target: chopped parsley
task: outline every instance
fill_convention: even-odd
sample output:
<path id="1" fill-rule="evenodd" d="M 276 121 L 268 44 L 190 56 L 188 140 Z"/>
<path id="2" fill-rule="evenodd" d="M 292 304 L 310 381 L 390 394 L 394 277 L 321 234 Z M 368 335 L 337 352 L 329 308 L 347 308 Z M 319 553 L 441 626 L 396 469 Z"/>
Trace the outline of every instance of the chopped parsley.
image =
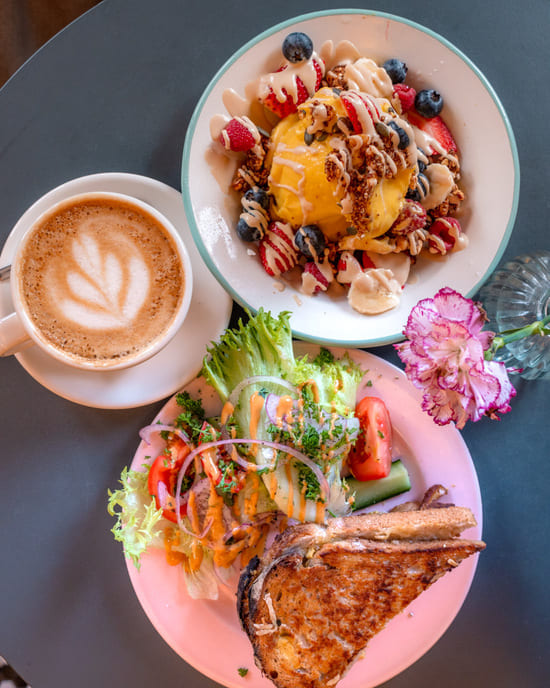
<path id="1" fill-rule="evenodd" d="M 216 490 L 220 493 L 225 494 L 231 494 L 240 490 L 240 483 L 237 479 L 236 471 L 238 470 L 238 465 L 233 460 L 228 460 L 220 459 L 218 462 L 218 467 L 221 472 L 221 477 L 216 486 Z"/>
<path id="2" fill-rule="evenodd" d="M 243 667 L 239 667 L 238 670 L 239 675 L 242 677 L 244 677 L 248 674 L 249 670 L 248 668 Z"/>
<path id="3" fill-rule="evenodd" d="M 304 491 L 304 496 L 306 500 L 317 500 L 321 495 L 320 485 L 317 478 L 311 469 L 307 466 L 301 463 L 297 465 L 298 475 L 298 480 L 301 487 Z"/>
<path id="4" fill-rule="evenodd" d="M 334 363 L 335 359 L 333 354 L 329 350 L 325 348 L 321 348 L 319 354 L 315 358 L 313 362 L 315 364 L 321 366 Z"/>
<path id="5" fill-rule="evenodd" d="M 176 401 L 183 411 L 179 414 L 174 423 L 176 427 L 180 428 L 187 433 L 193 443 L 197 444 L 201 432 L 205 417 L 205 412 L 200 401 L 193 399 L 187 391 L 176 394 Z"/>

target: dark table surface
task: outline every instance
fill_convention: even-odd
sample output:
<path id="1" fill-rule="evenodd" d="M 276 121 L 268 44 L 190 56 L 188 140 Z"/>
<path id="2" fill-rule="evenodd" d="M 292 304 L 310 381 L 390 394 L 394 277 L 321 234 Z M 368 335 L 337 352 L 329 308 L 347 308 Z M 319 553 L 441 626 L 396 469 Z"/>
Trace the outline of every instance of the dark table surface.
<path id="1" fill-rule="evenodd" d="M 177 685 L 204 687 L 215 685 L 186 664 L 162 640 L 144 614 L 132 590 L 118 544 L 111 537 L 112 520 L 106 513 L 106 493 L 135 452 L 137 431 L 155 415 L 162 402 L 132 410 L 96 410 L 68 402 L 43 388 L 13 358 L 0 360 L 1 488 L 0 651 L 35 688 Z M 340 6 L 337 1 L 281 0 L 275 3 L 183 0 L 106 0 L 56 36 L 14 75 L 0 92 L 0 184 L 2 204 L 1 243 L 25 208 L 43 193 L 68 179 L 91 173 L 116 170 L 148 175 L 179 188 L 181 152 L 189 117 L 202 91 L 215 71 L 236 48 L 268 26 L 303 12 Z M 550 564 L 549 503 L 548 381 L 520 382 L 512 411 L 497 422 L 486 420 L 467 426 L 462 433 L 477 467 L 484 506 L 484 537 L 489 547 L 480 559 L 472 590 L 451 628 L 423 658 L 386 685 L 396 688 L 432 685 L 511 688 L 548 686 L 550 601 L 547 573 Z M 550 138 L 545 121 L 550 99 L 546 75 L 550 57 L 548 0 L 509 1 L 444 0 L 434 3 L 387 0 L 369 3 L 369 8 L 404 16 L 441 33 L 472 59 L 494 86 L 510 118 L 518 146 L 522 175 L 519 211 L 505 258 L 548 245 Z M 395 363 L 395 352 L 386 346 L 373 352 Z"/>

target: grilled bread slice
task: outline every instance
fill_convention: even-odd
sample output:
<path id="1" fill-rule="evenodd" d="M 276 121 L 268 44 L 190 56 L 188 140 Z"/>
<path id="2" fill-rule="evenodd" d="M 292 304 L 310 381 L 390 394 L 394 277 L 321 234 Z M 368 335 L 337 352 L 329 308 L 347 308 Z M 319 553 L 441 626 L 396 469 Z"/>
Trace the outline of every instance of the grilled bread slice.
<path id="1" fill-rule="evenodd" d="M 485 547 L 483 542 L 460 539 L 456 536 L 476 523 L 470 510 L 457 507 L 419 511 L 360 515 L 329 520 L 328 525 L 303 524 L 292 526 L 282 533 L 261 559 L 255 558 L 241 576 L 238 594 L 238 610 L 242 625 L 251 640 L 257 665 L 278 688 L 317 688 L 334 686 L 358 657 L 371 638 L 434 582 L 469 556 Z"/>

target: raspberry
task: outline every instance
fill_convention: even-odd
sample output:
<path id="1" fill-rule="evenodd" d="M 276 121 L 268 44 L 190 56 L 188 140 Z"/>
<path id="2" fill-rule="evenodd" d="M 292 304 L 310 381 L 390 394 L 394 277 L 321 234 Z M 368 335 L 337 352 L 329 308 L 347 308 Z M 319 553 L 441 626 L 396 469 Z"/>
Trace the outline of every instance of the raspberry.
<path id="1" fill-rule="evenodd" d="M 443 255 L 454 250 L 459 237 L 461 233 L 461 227 L 459 222 L 456 218 L 450 217 L 440 217 L 434 221 L 430 228 L 428 238 L 428 245 L 431 253 L 438 253 Z"/>
<path id="2" fill-rule="evenodd" d="M 401 83 L 397 84 L 394 84 L 393 90 L 395 95 L 399 98 L 401 104 L 401 108 L 403 113 L 407 112 L 413 108 L 415 100 L 416 94 L 415 89 L 411 87 Z"/>
<path id="3" fill-rule="evenodd" d="M 244 119 L 232 118 L 221 132 L 219 139 L 220 143 L 228 150 L 236 152 L 242 152 L 250 150 L 254 147 L 256 140 L 252 130 L 246 124 Z M 249 123 L 255 128 L 251 122 Z"/>
<path id="4" fill-rule="evenodd" d="M 427 214 L 425 209 L 419 202 L 409 199 L 405 199 L 399 214 L 391 228 L 392 233 L 400 235 L 407 235 L 414 231 L 425 227 L 427 220 Z"/>

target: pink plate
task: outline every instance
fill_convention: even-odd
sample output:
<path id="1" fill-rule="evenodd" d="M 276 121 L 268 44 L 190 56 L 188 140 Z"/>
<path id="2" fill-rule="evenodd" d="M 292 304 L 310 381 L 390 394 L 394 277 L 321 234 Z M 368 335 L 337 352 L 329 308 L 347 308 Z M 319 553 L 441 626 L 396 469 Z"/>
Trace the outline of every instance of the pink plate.
<path id="1" fill-rule="evenodd" d="M 194 600 L 189 597 L 179 570 L 166 564 L 161 550 L 142 556 L 142 565 L 139 573 L 127 559 L 129 575 L 137 596 L 146 614 L 160 635 L 185 661 L 213 680 L 230 688 L 240 688 L 252 685 L 256 688 L 272 688 L 273 684 L 256 668 L 250 643 L 240 627 L 235 601 L 235 589 L 224 589 L 218 601 Z M 412 492 L 389 500 L 377 509 L 387 510 L 396 503 L 419 497 L 431 484 L 440 483 L 449 488 L 448 501 L 471 508 L 477 519 L 478 526 L 466 532 L 464 536 L 480 540 L 482 511 L 478 481 L 470 454 L 460 434 L 453 426 L 439 427 L 420 409 L 420 393 L 407 380 L 401 370 L 373 355 L 360 350 L 348 352 L 366 371 L 363 385 L 369 381 L 368 394 L 382 397 L 389 409 L 394 430 L 396 454 L 402 456 L 411 476 Z M 362 660 L 358 661 L 339 684 L 339 688 L 372 688 L 388 680 L 411 665 L 433 646 L 456 616 L 468 592 L 477 564 L 476 554 L 437 582 L 371 641 Z M 186 388 L 192 394 L 200 394 L 208 415 L 220 410 L 214 391 L 200 378 Z M 160 438 L 157 446 L 140 443 L 131 467 L 137 471 L 149 456 L 154 456 L 163 448 Z M 172 398 L 154 420 L 171 421 L 177 413 L 177 405 Z M 312 345 L 296 343 L 298 354 L 316 350 Z M 240 666 L 249 669 L 247 676 L 243 678 L 237 673 Z M 338 357 L 343 350 L 332 349 Z M 368 390 L 363 386 L 361 397 Z"/>

